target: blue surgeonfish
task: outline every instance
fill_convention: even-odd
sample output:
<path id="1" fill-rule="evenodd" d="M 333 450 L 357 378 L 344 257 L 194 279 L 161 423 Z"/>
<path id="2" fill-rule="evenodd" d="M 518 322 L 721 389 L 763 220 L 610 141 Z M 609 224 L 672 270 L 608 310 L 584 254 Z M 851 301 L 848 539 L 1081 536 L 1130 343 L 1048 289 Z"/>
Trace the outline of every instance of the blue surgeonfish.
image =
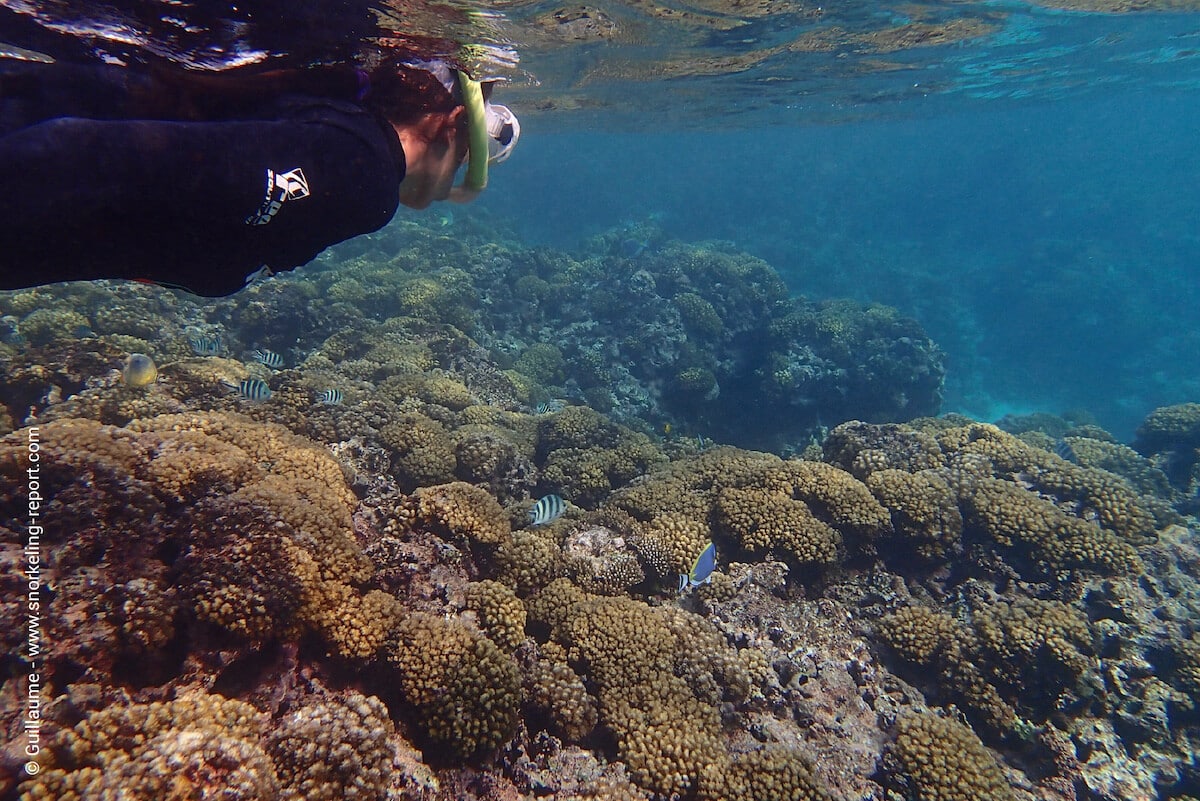
<path id="1" fill-rule="evenodd" d="M 547 524 L 560 517 L 565 511 L 566 506 L 564 500 L 556 494 L 550 494 L 539 499 L 529 512 L 530 524 L 536 526 Z"/>
<path id="2" fill-rule="evenodd" d="M 679 590 L 681 594 L 692 588 L 711 582 L 713 572 L 716 566 L 716 557 L 715 546 L 711 541 L 696 559 L 689 573 L 679 575 Z"/>

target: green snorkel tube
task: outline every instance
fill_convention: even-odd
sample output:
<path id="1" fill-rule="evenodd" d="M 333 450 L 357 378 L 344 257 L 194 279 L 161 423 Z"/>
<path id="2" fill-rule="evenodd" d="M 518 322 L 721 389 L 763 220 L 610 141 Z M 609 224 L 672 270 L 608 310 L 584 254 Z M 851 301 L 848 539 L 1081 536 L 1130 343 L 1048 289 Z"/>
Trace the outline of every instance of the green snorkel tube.
<path id="1" fill-rule="evenodd" d="M 488 145 L 488 132 L 481 83 L 470 78 L 463 70 L 456 71 L 468 122 L 468 166 L 461 189 L 476 193 L 481 191 L 487 186 L 489 152 Z"/>

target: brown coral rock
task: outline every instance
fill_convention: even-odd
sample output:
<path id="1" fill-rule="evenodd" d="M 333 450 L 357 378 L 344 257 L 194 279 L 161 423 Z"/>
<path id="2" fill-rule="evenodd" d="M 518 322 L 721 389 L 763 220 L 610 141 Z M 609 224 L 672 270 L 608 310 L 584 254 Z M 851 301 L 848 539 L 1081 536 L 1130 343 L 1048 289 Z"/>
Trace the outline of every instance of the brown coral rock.
<path id="1" fill-rule="evenodd" d="M 915 714 L 902 717 L 897 724 L 897 737 L 894 750 L 904 771 L 913 782 L 920 798 L 932 801 L 977 801 L 984 798 L 993 801 L 1012 801 L 1015 797 L 996 760 L 984 747 L 978 737 L 970 728 L 959 722 L 929 714 Z"/>

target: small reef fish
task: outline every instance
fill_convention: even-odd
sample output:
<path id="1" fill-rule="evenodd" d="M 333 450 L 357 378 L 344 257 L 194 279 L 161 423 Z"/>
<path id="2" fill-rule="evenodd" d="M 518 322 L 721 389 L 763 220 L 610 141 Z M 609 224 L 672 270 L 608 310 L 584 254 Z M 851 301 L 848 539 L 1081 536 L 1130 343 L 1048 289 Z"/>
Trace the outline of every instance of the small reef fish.
<path id="1" fill-rule="evenodd" d="M 4 315 L 0 320 L 0 342 L 13 346 L 20 346 L 25 344 L 25 339 L 19 330 L 19 322 L 18 318 L 12 315 Z"/>
<path id="2" fill-rule="evenodd" d="M 266 382 L 256 378 L 247 378 L 236 384 L 222 380 L 221 384 L 228 389 L 237 393 L 242 397 L 254 401 L 264 401 L 270 399 L 272 393 Z"/>
<path id="3" fill-rule="evenodd" d="M 1065 460 L 1074 463 L 1078 463 L 1078 457 L 1070 443 L 1065 438 L 1059 438 L 1055 443 L 1053 451 L 1056 455 Z"/>
<path id="4" fill-rule="evenodd" d="M 689 573 L 685 574 L 679 574 L 679 592 L 682 594 L 688 590 L 704 584 L 710 583 L 716 566 L 716 557 L 715 546 L 711 541 L 696 559 Z"/>
<path id="5" fill-rule="evenodd" d="M 707 438 L 702 435 L 697 435 L 695 439 L 697 447 L 700 451 L 706 450 L 714 444 L 713 440 Z"/>
<path id="6" fill-rule="evenodd" d="M 281 355 L 271 350 L 260 349 L 254 351 L 253 356 L 256 361 L 272 369 L 279 369 L 283 364 L 283 359 Z"/>
<path id="7" fill-rule="evenodd" d="M 563 499 L 555 494 L 550 494 L 539 499 L 529 512 L 530 525 L 535 526 L 547 524 L 559 518 L 565 511 L 566 505 Z"/>
<path id="8" fill-rule="evenodd" d="M 221 337 L 217 335 L 212 336 L 197 336 L 189 338 L 188 342 L 194 354 L 198 356 L 215 356 L 220 353 L 222 344 Z"/>
<path id="9" fill-rule="evenodd" d="M 556 413 L 562 411 L 566 405 L 565 401 L 558 399 L 553 399 L 549 401 L 540 403 L 536 406 L 535 411 L 537 415 L 542 415 Z"/>
<path id="10" fill-rule="evenodd" d="M 320 403 L 327 405 L 340 405 L 343 400 L 343 392 L 339 389 L 335 388 L 331 388 L 322 391 L 318 394 L 317 398 Z"/>
<path id="11" fill-rule="evenodd" d="M 621 242 L 621 252 L 623 257 L 627 259 L 634 259 L 641 255 L 648 247 L 648 241 L 642 241 L 632 238 L 627 238 Z"/>
<path id="12" fill-rule="evenodd" d="M 134 388 L 142 388 L 154 383 L 158 377 L 158 370 L 152 359 L 147 355 L 139 353 L 131 353 L 127 359 L 122 370 L 122 380 L 128 386 Z"/>

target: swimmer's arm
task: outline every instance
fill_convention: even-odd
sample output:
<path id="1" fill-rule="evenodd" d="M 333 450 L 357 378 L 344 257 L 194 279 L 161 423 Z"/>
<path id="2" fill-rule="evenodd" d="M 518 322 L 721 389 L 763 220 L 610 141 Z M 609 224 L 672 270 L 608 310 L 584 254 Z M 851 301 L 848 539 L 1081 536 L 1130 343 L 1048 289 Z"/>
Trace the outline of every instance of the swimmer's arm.
<path id="1" fill-rule="evenodd" d="M 0 138 L 0 242 L 15 243 L 6 262 L 22 253 L 90 262 L 167 258 L 172 250 L 189 249 L 225 259 L 241 270 L 242 261 L 259 261 L 286 269 L 308 260 L 327 245 L 382 226 L 394 211 L 400 175 L 385 165 L 387 145 L 370 141 L 371 131 L 356 128 L 357 118 L 332 116 L 327 120 L 188 123 L 157 121 L 102 121 L 74 118 L 53 119 Z M 310 189 L 307 197 L 286 200 L 267 225 L 248 225 L 268 199 L 268 170 L 283 174 L 297 168 L 303 171 Z M 52 279 L 102 277 L 97 275 L 71 275 Z"/>

